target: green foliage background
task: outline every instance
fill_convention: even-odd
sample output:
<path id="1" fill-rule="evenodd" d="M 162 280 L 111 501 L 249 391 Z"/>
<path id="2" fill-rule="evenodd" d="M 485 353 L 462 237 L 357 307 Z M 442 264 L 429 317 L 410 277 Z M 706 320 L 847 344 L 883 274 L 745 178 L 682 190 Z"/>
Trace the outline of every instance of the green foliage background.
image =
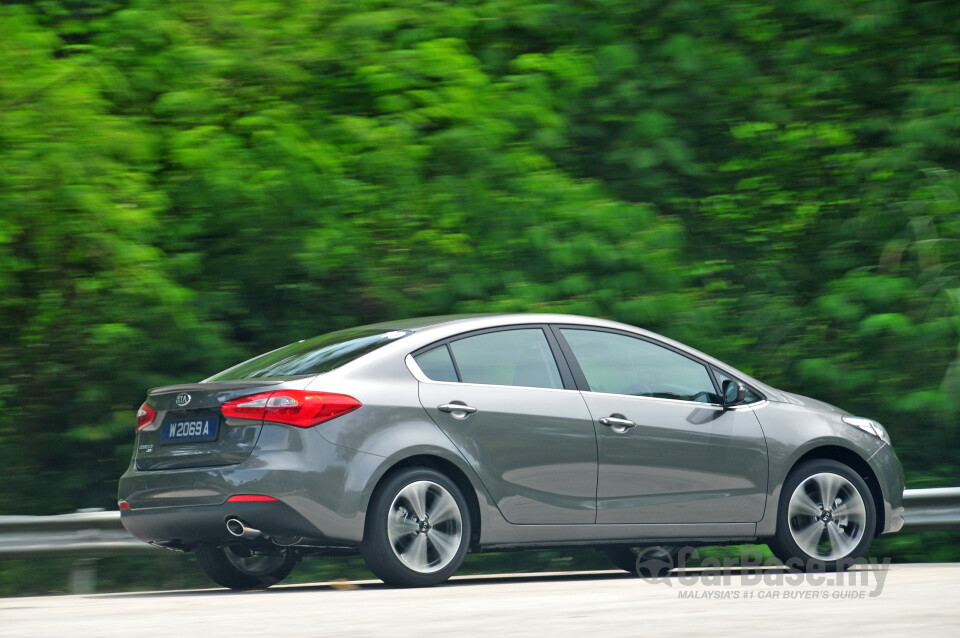
<path id="1" fill-rule="evenodd" d="M 960 177 L 960 4 L 949 0 L 584 0 L 475 0 L 456 3 L 426 0 L 51 0 L 0 4 L 0 505 L 0 513 L 40 514 L 114 505 L 116 480 L 132 453 L 134 411 L 150 386 L 197 379 L 261 351 L 333 329 L 389 318 L 477 311 L 559 311 L 616 318 L 683 340 L 782 388 L 827 400 L 887 424 L 907 469 L 909 487 L 960 485 Z"/>

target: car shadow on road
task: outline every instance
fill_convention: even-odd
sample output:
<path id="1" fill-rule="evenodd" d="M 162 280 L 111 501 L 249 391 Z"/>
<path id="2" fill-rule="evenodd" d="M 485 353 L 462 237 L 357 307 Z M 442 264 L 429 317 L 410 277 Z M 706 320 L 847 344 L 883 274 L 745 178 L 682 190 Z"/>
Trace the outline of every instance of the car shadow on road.
<path id="1" fill-rule="evenodd" d="M 378 580 L 350 581 L 343 580 L 318 583 L 306 583 L 278 585 L 269 589 L 244 592 L 238 592 L 222 588 L 118 593 L 114 594 L 101 594 L 113 598 L 133 598 L 140 599 L 157 597 L 268 594 L 280 594 L 288 592 L 339 591 L 363 591 L 396 589 Z M 550 582 L 565 582 L 637 578 L 632 574 L 617 570 L 610 571 L 483 575 L 457 576 L 433 589 L 464 587 L 495 584 Z"/>

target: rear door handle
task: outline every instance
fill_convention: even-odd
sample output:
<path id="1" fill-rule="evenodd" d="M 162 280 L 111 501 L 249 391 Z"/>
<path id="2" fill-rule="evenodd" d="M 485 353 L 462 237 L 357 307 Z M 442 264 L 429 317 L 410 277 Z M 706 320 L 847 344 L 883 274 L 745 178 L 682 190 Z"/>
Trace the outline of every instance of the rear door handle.
<path id="1" fill-rule="evenodd" d="M 454 403 L 442 404 L 437 407 L 439 411 L 451 414 L 454 418 L 463 419 L 469 415 L 477 412 L 477 408 L 456 402 L 452 402 Z"/>
<path id="2" fill-rule="evenodd" d="M 610 416 L 600 418 L 599 421 L 602 425 L 609 426 L 614 431 L 618 433 L 623 433 L 637 425 L 636 423 L 619 414 L 614 414 Z"/>

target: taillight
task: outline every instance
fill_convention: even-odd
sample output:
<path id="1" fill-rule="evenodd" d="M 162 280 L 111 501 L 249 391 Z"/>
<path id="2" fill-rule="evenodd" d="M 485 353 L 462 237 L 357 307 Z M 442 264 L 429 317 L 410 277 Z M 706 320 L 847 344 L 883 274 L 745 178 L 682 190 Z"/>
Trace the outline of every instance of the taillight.
<path id="1" fill-rule="evenodd" d="M 332 419 L 362 407 L 361 403 L 354 398 L 346 395 L 297 390 L 284 390 L 276 392 L 255 394 L 231 400 L 220 406 L 224 417 L 261 420 L 302 427 L 310 427 Z"/>
<path id="2" fill-rule="evenodd" d="M 152 406 L 145 402 L 144 402 L 137 411 L 136 419 L 137 423 L 137 430 L 141 429 L 152 423 L 156 416 L 156 412 Z"/>
<path id="3" fill-rule="evenodd" d="M 221 407 L 221 411 L 225 417 L 258 420 L 263 420 L 266 413 L 266 403 L 273 393 L 268 392 L 246 396 L 226 402 Z"/>

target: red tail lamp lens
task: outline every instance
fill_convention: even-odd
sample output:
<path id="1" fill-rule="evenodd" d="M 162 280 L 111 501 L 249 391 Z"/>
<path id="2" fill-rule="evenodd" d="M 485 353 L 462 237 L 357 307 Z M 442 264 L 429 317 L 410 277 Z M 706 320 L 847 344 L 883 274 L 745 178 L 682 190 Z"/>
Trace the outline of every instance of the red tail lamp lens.
<path id="1" fill-rule="evenodd" d="M 271 393 L 261 393 L 238 398 L 224 403 L 221 409 L 225 417 L 232 418 L 253 419 L 279 423 L 306 428 L 325 422 L 362 407 L 361 403 L 354 398 L 346 395 L 297 390 L 284 390 Z"/>
<path id="2" fill-rule="evenodd" d="M 138 430 L 152 423 L 156 416 L 156 412 L 152 406 L 145 402 L 144 402 L 138 410 L 136 417 Z"/>

